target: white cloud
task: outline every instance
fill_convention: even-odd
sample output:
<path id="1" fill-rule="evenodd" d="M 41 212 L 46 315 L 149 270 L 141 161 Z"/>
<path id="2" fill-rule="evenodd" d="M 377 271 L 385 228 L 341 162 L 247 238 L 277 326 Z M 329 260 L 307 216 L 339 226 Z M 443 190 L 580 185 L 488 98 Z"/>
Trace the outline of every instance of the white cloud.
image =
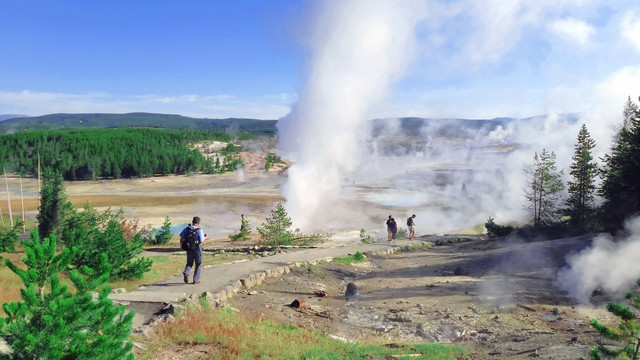
<path id="1" fill-rule="evenodd" d="M 595 1 L 587 0 L 514 0 L 506 2 L 501 0 L 493 0 L 481 1 L 468 0 L 461 2 L 454 2 L 441 7 L 431 9 L 435 11 L 430 14 L 430 21 L 437 17 L 445 16 L 449 18 L 436 22 L 463 39 L 460 44 L 462 59 L 474 65 L 480 65 L 486 63 L 497 63 L 503 60 L 508 53 L 519 46 L 525 35 L 529 32 L 537 32 L 548 22 L 558 18 L 562 14 L 568 12 L 578 12 Z M 564 21 L 560 20 L 555 26 L 566 35 L 571 35 L 574 40 L 584 45 L 593 33 L 594 29 L 582 21 L 574 19 Z M 465 21 L 449 21 L 457 17 Z M 447 28 L 451 23 L 455 24 L 455 29 Z"/>
<path id="2" fill-rule="evenodd" d="M 629 40 L 636 50 L 640 52 L 640 18 L 636 15 L 634 11 L 628 11 L 622 19 L 621 28 L 622 35 L 628 40 Z"/>
<path id="3" fill-rule="evenodd" d="M 264 119 L 278 119 L 289 112 L 292 97 L 281 94 L 258 97 L 244 98 L 229 94 L 211 95 L 188 94 L 172 96 L 158 95 L 154 94 L 125 96 L 106 93 L 63 93 L 30 91 L 26 90 L 18 92 L 0 90 L 0 110 L 6 114 L 18 114 L 36 116 L 54 113 L 112 113 L 145 112 L 178 114 L 195 117 L 218 118 L 241 117 Z"/>
<path id="4" fill-rule="evenodd" d="M 548 29 L 560 37 L 567 42 L 576 43 L 583 47 L 589 46 L 592 37 L 596 31 L 592 26 L 583 21 L 573 18 L 562 19 L 553 21 L 548 25 Z"/>
<path id="5" fill-rule="evenodd" d="M 598 84 L 596 87 L 597 92 L 602 99 L 602 103 L 609 103 L 613 102 L 619 104 L 619 114 L 622 110 L 621 106 L 622 106 L 629 95 L 635 100 L 640 93 L 640 65 L 625 67 L 613 73 L 607 78 Z"/>

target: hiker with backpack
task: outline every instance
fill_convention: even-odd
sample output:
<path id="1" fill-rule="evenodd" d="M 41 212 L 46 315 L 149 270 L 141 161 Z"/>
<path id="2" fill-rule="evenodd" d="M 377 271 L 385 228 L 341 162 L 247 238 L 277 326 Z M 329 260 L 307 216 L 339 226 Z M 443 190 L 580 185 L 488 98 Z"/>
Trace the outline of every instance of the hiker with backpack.
<path id="1" fill-rule="evenodd" d="M 200 276 L 203 253 L 201 245 L 204 241 L 206 236 L 200 226 L 199 228 L 201 219 L 197 216 L 193 217 L 192 223 L 185 227 L 180 234 L 180 240 L 181 248 L 187 252 L 187 262 L 183 274 L 184 283 L 189 283 L 189 278 L 191 270 L 195 261 L 195 267 L 193 277 L 193 284 L 200 284 Z"/>
<path id="2" fill-rule="evenodd" d="M 407 224 L 409 235 L 409 240 L 412 241 L 415 234 L 415 223 L 414 218 L 417 216 L 414 214 L 407 219 Z"/>

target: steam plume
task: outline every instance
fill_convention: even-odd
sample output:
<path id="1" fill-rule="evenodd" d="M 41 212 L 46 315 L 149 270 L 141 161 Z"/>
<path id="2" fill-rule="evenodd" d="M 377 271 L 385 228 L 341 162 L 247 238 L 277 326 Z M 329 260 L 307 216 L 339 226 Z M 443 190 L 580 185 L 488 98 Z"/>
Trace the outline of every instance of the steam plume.
<path id="1" fill-rule="evenodd" d="M 424 14 L 423 3 L 408 1 L 391 2 L 382 0 L 364 1 L 335 0 L 322 3 L 315 19 L 315 30 L 311 37 L 312 49 L 310 72 L 307 82 L 301 91 L 299 101 L 293 108 L 290 114 L 278 122 L 279 149 L 295 163 L 289 170 L 288 179 L 280 190 L 287 200 L 286 207 L 296 226 L 307 229 L 315 213 L 339 197 L 344 181 L 359 165 L 361 144 L 366 134 L 362 126 L 376 103 L 383 100 L 391 83 L 402 75 L 410 58 L 414 37 L 414 28 Z"/>
<path id="2" fill-rule="evenodd" d="M 576 300 L 582 303 L 588 303 L 591 295 L 596 288 L 601 288 L 613 296 L 620 296 L 634 286 L 634 282 L 640 277 L 640 264 L 637 259 L 637 255 L 640 251 L 640 217 L 628 221 L 626 228 L 630 235 L 622 242 L 614 242 L 611 236 L 603 234 L 595 238 L 592 246 L 578 253 L 567 258 L 568 267 L 561 270 L 558 275 L 558 279 L 562 287 Z"/>

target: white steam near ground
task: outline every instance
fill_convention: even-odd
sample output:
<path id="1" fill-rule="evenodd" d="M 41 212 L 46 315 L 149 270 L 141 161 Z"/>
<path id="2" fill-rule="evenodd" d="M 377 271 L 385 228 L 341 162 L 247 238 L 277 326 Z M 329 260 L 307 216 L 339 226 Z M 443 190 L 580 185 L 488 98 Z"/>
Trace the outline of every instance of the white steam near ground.
<path id="1" fill-rule="evenodd" d="M 612 296 L 621 298 L 627 291 L 635 288 L 634 284 L 640 276 L 640 263 L 636 257 L 640 252 L 640 216 L 627 222 L 626 229 L 629 234 L 623 241 L 615 241 L 609 234 L 601 234 L 596 237 L 591 246 L 567 258 L 568 267 L 561 270 L 558 275 L 558 280 L 562 287 L 567 291 L 573 299 L 582 303 L 588 303 L 593 291 L 597 289 L 602 289 Z"/>

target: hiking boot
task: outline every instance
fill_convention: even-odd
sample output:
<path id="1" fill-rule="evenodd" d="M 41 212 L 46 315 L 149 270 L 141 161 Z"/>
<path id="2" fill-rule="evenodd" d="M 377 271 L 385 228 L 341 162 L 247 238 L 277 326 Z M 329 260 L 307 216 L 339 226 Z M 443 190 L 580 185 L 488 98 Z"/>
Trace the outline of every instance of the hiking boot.
<path id="1" fill-rule="evenodd" d="M 185 274 L 183 274 L 183 279 L 184 283 L 187 283 L 185 284 L 189 283 L 189 275 Z"/>
<path id="2" fill-rule="evenodd" d="M 198 280 L 194 280 L 193 282 L 194 286 L 196 284 L 200 284 L 200 281 Z"/>

